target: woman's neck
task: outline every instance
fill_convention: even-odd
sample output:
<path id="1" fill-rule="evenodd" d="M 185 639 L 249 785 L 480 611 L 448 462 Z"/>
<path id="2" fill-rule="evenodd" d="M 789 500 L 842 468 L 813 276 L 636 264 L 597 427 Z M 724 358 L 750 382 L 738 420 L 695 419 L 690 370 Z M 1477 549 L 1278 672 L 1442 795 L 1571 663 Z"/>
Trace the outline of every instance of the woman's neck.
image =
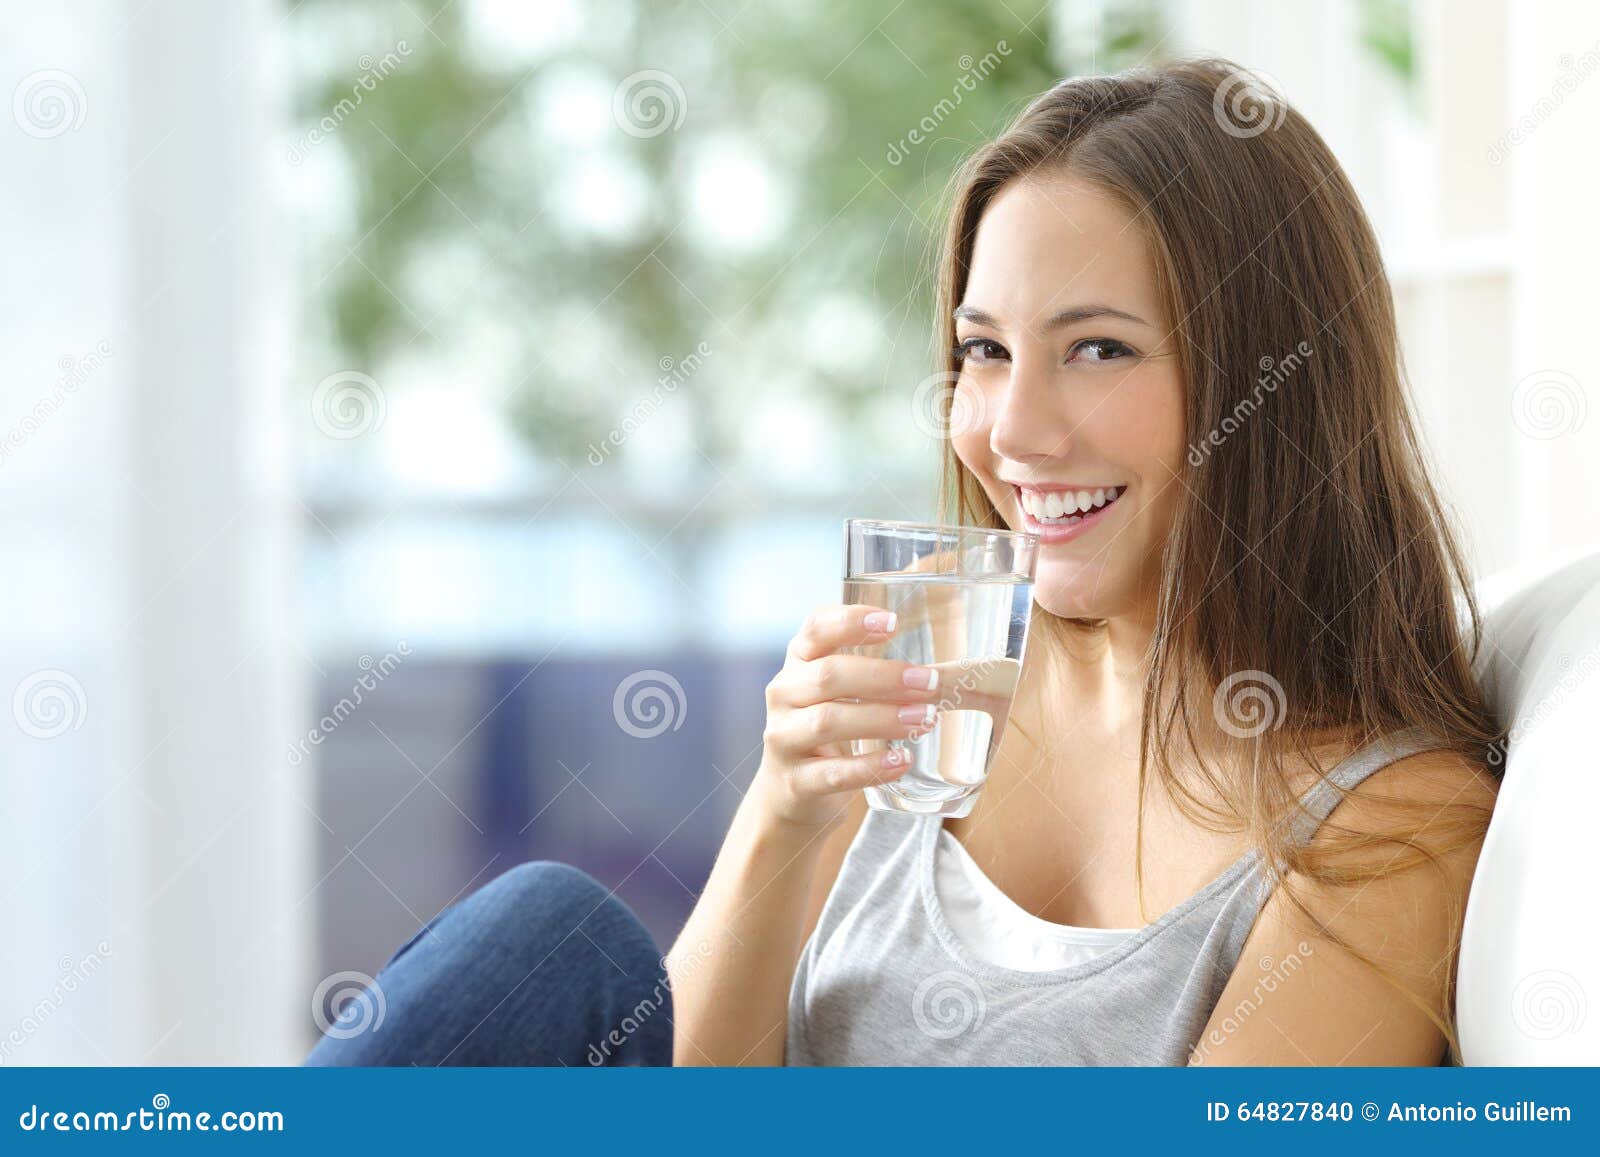
<path id="1" fill-rule="evenodd" d="M 1063 737 L 1076 736 L 1071 747 L 1090 745 L 1103 755 L 1114 751 L 1128 758 L 1129 775 L 1136 773 L 1155 626 L 1154 608 L 1148 614 L 1103 620 L 1095 628 L 1033 633 L 1010 713 L 1023 735 L 1013 737 L 1027 766 L 1049 769 L 1056 758 L 1069 758 L 1062 748 Z M 1213 688 L 1192 665 L 1180 664 L 1188 678 L 1189 727 L 1178 726 L 1166 737 L 1165 755 L 1182 779 L 1184 768 L 1212 765 L 1226 754 L 1230 745 L 1213 720 Z M 1298 791 L 1366 739 L 1350 727 L 1331 726 L 1306 735 L 1310 763 L 1292 756 L 1283 770 Z M 1101 766 L 1119 766 L 1114 760 Z"/>
<path id="2" fill-rule="evenodd" d="M 1149 666 L 1149 652 L 1154 633 L 1154 613 L 1144 616 L 1128 616 L 1104 620 L 1095 628 L 1075 629 L 1063 639 L 1060 634 L 1035 631 L 1019 683 L 1015 709 L 1029 718 L 1050 719 L 1064 699 L 1072 703 L 1078 712 L 1103 720 L 1110 726 L 1138 725 Z"/>

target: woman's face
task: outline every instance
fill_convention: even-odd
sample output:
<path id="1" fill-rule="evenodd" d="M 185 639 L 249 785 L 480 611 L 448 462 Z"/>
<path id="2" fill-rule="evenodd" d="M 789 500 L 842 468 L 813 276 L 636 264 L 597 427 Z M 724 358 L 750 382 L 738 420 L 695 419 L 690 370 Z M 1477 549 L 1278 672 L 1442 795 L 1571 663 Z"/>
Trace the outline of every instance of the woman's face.
<path id="1" fill-rule="evenodd" d="M 1178 480 L 1185 450 L 1183 395 L 1172 325 L 1160 302 L 1153 256 L 1133 215 L 1111 196 L 1067 174 L 1038 174 L 1015 180 L 994 198 L 979 221 L 964 298 L 956 311 L 961 370 L 952 415 L 951 442 L 1010 527 L 1042 536 L 1034 600 L 1046 610 L 1063 617 L 1106 618 L 1146 614 L 1153 608 L 1163 548 L 1183 486 Z"/>

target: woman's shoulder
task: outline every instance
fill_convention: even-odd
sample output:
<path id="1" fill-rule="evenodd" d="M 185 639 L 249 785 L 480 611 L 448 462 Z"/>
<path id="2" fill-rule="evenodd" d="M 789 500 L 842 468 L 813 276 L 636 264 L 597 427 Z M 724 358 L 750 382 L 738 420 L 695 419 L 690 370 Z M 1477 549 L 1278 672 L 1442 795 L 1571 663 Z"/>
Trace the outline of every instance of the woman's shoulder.
<path id="1" fill-rule="evenodd" d="M 1337 911 L 1352 909 L 1374 915 L 1392 904 L 1432 903 L 1448 909 L 1464 904 L 1496 799 L 1499 782 L 1484 762 L 1455 749 L 1439 748 L 1408 754 L 1383 765 L 1343 792 L 1306 844 L 1295 875 L 1308 896 L 1316 896 Z"/>
<path id="2" fill-rule="evenodd" d="M 1473 758 L 1454 748 L 1435 748 L 1405 755 L 1383 765 L 1350 788 L 1329 817 L 1377 834 L 1394 827 L 1415 835 L 1439 825 L 1446 817 L 1481 814 L 1485 821 L 1495 802 L 1500 784 L 1485 760 Z M 1333 828 L 1330 838 L 1336 837 L 1338 828 Z"/>
<path id="3" fill-rule="evenodd" d="M 1432 1064 L 1443 1054 L 1454 963 L 1466 901 L 1497 785 L 1485 764 L 1453 749 L 1419 751 L 1391 761 L 1350 788 L 1306 846 L 1254 925 L 1203 1039 L 1221 1031 L 1223 1044 L 1200 1055 L 1205 1063 Z M 1261 977 L 1249 961 L 1289 961 L 1310 978 L 1276 990 L 1270 1023 L 1252 1021 L 1239 1032 L 1224 1033 L 1230 1011 L 1259 992 Z"/>
<path id="4" fill-rule="evenodd" d="M 1347 815 L 1383 812 L 1385 805 L 1392 807 L 1442 805 L 1493 806 L 1500 781 L 1485 759 L 1469 756 L 1459 747 L 1435 746 L 1388 759 L 1369 772 L 1363 767 L 1356 776 L 1342 776 L 1340 809 Z M 1302 795 L 1339 767 L 1372 751 L 1381 755 L 1383 744 L 1348 732 L 1328 732 L 1311 748 L 1313 759 L 1292 762 L 1287 769 L 1289 784 Z M 1414 745 L 1416 732 L 1409 728 L 1389 733 L 1385 739 L 1400 741 L 1402 748 Z M 1377 813 L 1367 817 L 1376 821 Z"/>

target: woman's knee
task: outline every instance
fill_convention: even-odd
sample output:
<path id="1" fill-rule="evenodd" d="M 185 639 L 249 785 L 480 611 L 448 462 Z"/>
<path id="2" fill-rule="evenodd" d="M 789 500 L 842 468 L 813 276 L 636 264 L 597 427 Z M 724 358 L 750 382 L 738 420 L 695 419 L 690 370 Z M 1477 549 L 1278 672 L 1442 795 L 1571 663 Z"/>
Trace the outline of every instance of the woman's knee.
<path id="1" fill-rule="evenodd" d="M 496 945 L 526 960 L 531 954 L 552 952 L 574 936 L 596 941 L 614 958 L 645 959 L 653 966 L 658 960 L 653 940 L 638 918 L 613 892 L 580 868 L 554 861 L 533 861 L 511 868 L 460 903 L 455 922 L 473 925 L 477 931 L 491 931 Z M 452 923 L 452 912 L 445 912 L 439 923 Z"/>
<path id="2" fill-rule="evenodd" d="M 496 905 L 511 911 L 539 910 L 568 913 L 598 908 L 612 896 L 610 890 L 583 870 L 572 865 L 556 861 L 530 861 L 508 869 L 474 894 L 487 904 Z"/>
<path id="3" fill-rule="evenodd" d="M 633 912 L 607 888 L 582 871 L 565 864 L 539 860 L 512 868 L 443 912 L 400 949 L 377 979 L 395 1022 L 380 1052 L 393 1059 L 375 1062 L 368 1058 L 380 1042 L 319 1047 L 319 1054 L 352 1057 L 346 1063 L 404 1063 L 404 1056 L 448 1056 L 447 1063 L 583 1063 L 587 1046 L 648 993 L 661 994 L 665 979 L 657 946 Z M 670 1050 L 670 1036 L 655 1041 L 660 1026 L 652 1025 L 638 1045 L 651 1057 Z"/>

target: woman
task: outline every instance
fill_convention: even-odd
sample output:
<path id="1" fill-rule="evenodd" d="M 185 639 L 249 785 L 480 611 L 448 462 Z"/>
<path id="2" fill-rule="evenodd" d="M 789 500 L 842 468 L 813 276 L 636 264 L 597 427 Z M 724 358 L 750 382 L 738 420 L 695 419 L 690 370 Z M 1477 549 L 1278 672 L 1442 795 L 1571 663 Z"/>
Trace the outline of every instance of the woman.
<path id="1" fill-rule="evenodd" d="M 880 755 L 850 756 L 850 739 L 906 737 L 941 700 L 923 668 L 840 651 L 889 637 L 896 625 L 871 607 L 824 606 L 807 618 L 768 689 L 763 759 L 696 906 L 667 962 L 619 902 L 582 874 L 551 864 L 520 868 L 436 919 L 378 978 L 389 1016 L 380 1032 L 322 1042 L 315 1063 L 1435 1064 L 1454 1054 L 1450 997 L 1462 910 L 1495 792 L 1482 755 L 1498 737 L 1471 675 L 1479 625 L 1461 558 L 1425 470 L 1403 389 L 1392 302 L 1373 233 L 1340 167 L 1311 126 L 1220 61 L 1059 83 L 958 173 L 939 282 L 951 421 L 945 492 L 962 522 L 1041 533 L 1034 631 L 1008 726 L 977 807 L 963 820 L 866 811 L 860 789 L 898 776 Z"/>

